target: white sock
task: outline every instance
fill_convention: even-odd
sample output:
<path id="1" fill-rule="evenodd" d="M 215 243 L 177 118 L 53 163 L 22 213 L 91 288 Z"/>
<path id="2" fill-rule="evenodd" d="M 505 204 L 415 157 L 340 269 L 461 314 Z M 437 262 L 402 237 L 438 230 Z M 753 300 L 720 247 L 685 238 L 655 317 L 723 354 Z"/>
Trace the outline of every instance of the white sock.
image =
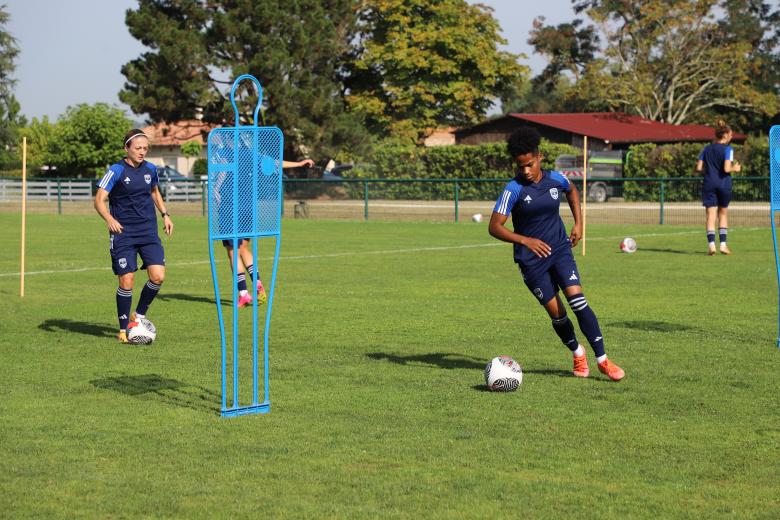
<path id="1" fill-rule="evenodd" d="M 580 357 L 584 355 L 585 355 L 585 350 L 582 345 L 578 345 L 577 349 L 574 351 L 573 355 L 576 357 Z"/>
<path id="2" fill-rule="evenodd" d="M 239 290 L 239 295 L 242 296 L 244 296 L 248 294 L 248 291 L 246 290 L 241 290 L 240 292 Z"/>
<path id="3" fill-rule="evenodd" d="M 144 319 L 145 317 L 145 315 L 144 314 L 140 314 L 136 312 L 136 319 Z"/>
<path id="4" fill-rule="evenodd" d="M 599 363 L 603 363 L 607 358 L 607 354 L 600 356 L 597 357 L 597 362 Z"/>

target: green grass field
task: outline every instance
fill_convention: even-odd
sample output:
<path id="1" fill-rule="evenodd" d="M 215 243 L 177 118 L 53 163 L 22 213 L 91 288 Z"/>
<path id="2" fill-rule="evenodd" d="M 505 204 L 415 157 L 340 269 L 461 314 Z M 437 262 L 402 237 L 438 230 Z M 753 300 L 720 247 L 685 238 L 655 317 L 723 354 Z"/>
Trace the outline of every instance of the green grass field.
<path id="1" fill-rule="evenodd" d="M 173 239 L 164 239 L 168 268 L 165 286 L 148 314 L 158 327 L 158 340 L 150 347 L 118 345 L 115 340 L 115 279 L 109 268 L 105 227 L 97 216 L 30 216 L 28 222 L 26 296 L 19 298 L 19 216 L 0 213 L 0 516 L 11 518 L 249 517 L 302 518 L 568 518 L 777 518 L 780 514 L 780 425 L 777 332 L 777 287 L 770 229 L 732 228 L 729 241 L 735 255 L 708 257 L 702 226 L 588 226 L 587 257 L 577 256 L 587 297 L 600 319 L 609 355 L 628 372 L 617 385 L 598 373 L 589 348 L 592 376 L 585 381 L 570 376 L 570 355 L 552 331 L 547 316 L 524 286 L 511 259 L 510 247 L 488 237 L 485 224 L 378 223 L 286 220 L 271 332 L 271 414 L 227 419 L 220 418 L 219 342 L 204 219 L 179 217 Z M 526 378 L 517 393 L 498 394 L 485 391 L 482 371 L 489 358 L 510 354 L 522 363 Z M 618 243 L 624 235 L 635 236 L 641 249 L 632 256 L 618 252 Z M 146 277 L 136 280 L 135 299 Z M 262 252 L 264 275 L 270 262 Z"/>

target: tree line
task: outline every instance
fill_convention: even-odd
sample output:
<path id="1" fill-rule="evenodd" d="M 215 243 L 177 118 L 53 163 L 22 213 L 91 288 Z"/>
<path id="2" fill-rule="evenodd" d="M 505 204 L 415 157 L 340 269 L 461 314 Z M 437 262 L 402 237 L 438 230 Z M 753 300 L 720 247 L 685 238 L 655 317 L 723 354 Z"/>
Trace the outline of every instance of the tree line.
<path id="1" fill-rule="evenodd" d="M 262 122 L 285 130 L 285 154 L 291 158 L 306 156 L 355 160 L 367 156 L 376 145 L 419 145 L 434 128 L 445 126 L 466 126 L 483 120 L 496 102 L 503 112 L 558 112 L 621 111 L 664 122 L 710 124 L 719 117 L 728 120 L 735 129 L 752 134 L 766 132 L 770 124 L 780 123 L 780 8 L 759 0 L 572 0 L 573 21 L 553 26 L 536 17 L 528 42 L 549 64 L 534 77 L 522 57 L 503 50 L 502 30 L 489 7 L 458 0 L 142 0 L 125 14 L 129 33 L 149 49 L 121 67 L 126 80 L 117 97 L 134 111 L 156 122 L 198 118 L 217 124 L 232 124 L 233 112 L 228 95 L 233 78 L 246 73 L 256 76 L 264 87 Z M 114 139 L 132 124 L 119 109 L 101 104 L 72 106 L 55 122 L 25 119 L 13 93 L 13 70 L 19 50 L 7 27 L 8 13 L 0 7 L 0 170 L 18 165 L 18 142 L 24 134 L 31 139 L 31 164 L 56 164 L 60 175 L 93 175 L 120 154 Z M 247 81 L 237 93 L 241 117 L 251 117 L 257 97 Z"/>

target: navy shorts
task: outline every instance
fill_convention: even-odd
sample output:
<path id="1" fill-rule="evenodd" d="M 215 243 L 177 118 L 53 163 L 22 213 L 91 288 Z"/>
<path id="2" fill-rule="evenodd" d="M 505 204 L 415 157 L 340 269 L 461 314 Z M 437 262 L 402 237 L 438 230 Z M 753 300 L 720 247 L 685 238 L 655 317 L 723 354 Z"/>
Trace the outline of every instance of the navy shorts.
<path id="1" fill-rule="evenodd" d="M 123 233 L 117 234 L 111 233 L 110 238 L 110 252 L 114 274 L 121 275 L 138 271 L 137 256 L 140 255 L 143 263 L 140 269 L 145 269 L 150 265 L 165 265 L 164 250 L 158 235 L 130 236 Z"/>
<path id="2" fill-rule="evenodd" d="M 732 196 L 732 180 L 730 176 L 723 179 L 719 185 L 711 185 L 705 184 L 702 193 L 702 202 L 704 207 L 728 207 Z"/>
<path id="3" fill-rule="evenodd" d="M 227 240 L 222 240 L 223 246 L 227 248 L 232 248 L 233 246 L 233 242 L 232 238 Z M 238 247 L 240 247 L 241 246 L 243 241 L 246 240 L 248 243 L 250 240 L 249 238 L 246 238 L 242 239 L 238 239 Z"/>
<path id="4" fill-rule="evenodd" d="M 521 274 L 527 287 L 542 305 L 550 301 L 560 289 L 575 285 L 581 285 L 580 277 L 571 248 L 561 248 L 553 255 L 545 259 L 543 263 L 532 270 L 524 271 L 520 265 Z"/>

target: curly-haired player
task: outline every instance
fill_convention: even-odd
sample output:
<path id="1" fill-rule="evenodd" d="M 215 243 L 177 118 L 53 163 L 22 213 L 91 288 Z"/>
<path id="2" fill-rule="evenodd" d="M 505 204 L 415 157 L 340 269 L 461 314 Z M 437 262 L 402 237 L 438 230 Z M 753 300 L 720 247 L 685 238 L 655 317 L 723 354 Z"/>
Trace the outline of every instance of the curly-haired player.
<path id="1" fill-rule="evenodd" d="M 489 233 L 495 238 L 513 244 L 514 256 L 526 285 L 551 317 L 553 328 L 564 344 L 572 352 L 574 364 L 573 372 L 576 377 L 588 377 L 589 371 L 585 349 L 578 342 L 573 325 L 558 293 L 562 290 L 578 321 L 581 330 L 595 352 L 599 370 L 615 382 L 621 380 L 626 373 L 606 357 L 602 335 L 597 318 L 584 296 L 579 273 L 571 250 L 582 237 L 582 220 L 578 189 L 557 171 L 541 170 L 540 136 L 533 127 L 521 127 L 507 139 L 508 151 L 519 167 L 519 173 L 508 183 L 496 202 L 489 225 Z M 568 237 L 559 213 L 560 198 L 566 198 L 574 219 L 574 225 Z M 514 233 L 504 226 L 511 214 Z"/>

